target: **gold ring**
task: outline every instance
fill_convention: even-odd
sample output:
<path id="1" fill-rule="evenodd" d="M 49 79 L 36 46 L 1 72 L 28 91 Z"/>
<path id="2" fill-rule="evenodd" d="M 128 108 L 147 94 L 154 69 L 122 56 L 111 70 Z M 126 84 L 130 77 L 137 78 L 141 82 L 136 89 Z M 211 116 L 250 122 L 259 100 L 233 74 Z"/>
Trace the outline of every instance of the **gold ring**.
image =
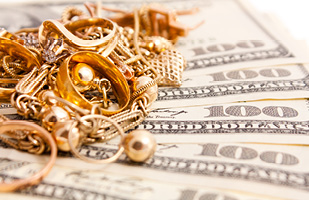
<path id="1" fill-rule="evenodd" d="M 130 99 L 130 89 L 128 84 L 126 80 L 123 75 L 117 67 L 106 58 L 96 53 L 92 52 L 83 51 L 74 54 L 69 57 L 63 62 L 59 68 L 59 70 L 56 83 L 58 88 L 58 91 L 62 98 L 77 105 L 82 108 L 90 110 L 94 105 L 89 101 L 79 92 L 77 88 L 72 81 L 71 76 L 71 72 L 73 67 L 78 63 L 83 63 L 87 64 L 93 68 L 97 72 L 102 75 L 110 81 L 113 92 L 117 100 L 119 105 L 117 110 L 110 110 L 103 108 L 101 108 L 103 115 L 109 116 L 117 113 L 121 111 L 127 107 L 129 103 Z"/>
<path id="2" fill-rule="evenodd" d="M 60 37 L 64 37 L 64 42 L 73 47 L 79 50 L 97 51 L 104 56 L 108 56 L 115 47 L 118 41 L 117 26 L 115 23 L 107 19 L 101 18 L 91 18 L 87 19 L 78 20 L 64 25 L 56 20 L 47 20 L 43 22 L 39 29 L 39 39 L 41 44 L 45 44 L 51 34 L 57 39 Z M 96 26 L 104 28 L 107 28 L 111 31 L 107 35 L 100 39 L 90 40 L 85 40 L 78 37 L 73 34 L 76 30 L 86 27 L 90 27 L 92 26 Z"/>
<path id="3" fill-rule="evenodd" d="M 4 121 L 0 123 L 0 134 L 4 134 L 7 132 L 14 130 L 36 131 L 36 133 L 48 143 L 50 148 L 51 154 L 50 158 L 48 162 L 45 166 L 44 168 L 43 168 L 32 176 L 24 179 L 20 179 L 12 182 L 10 183 L 0 183 L 0 192 L 11 192 L 29 186 L 38 184 L 50 171 L 54 164 L 56 159 L 57 153 L 57 147 L 55 142 L 51 135 L 43 128 L 31 122 L 27 122 L 20 120 L 7 120 L 9 121 Z"/>

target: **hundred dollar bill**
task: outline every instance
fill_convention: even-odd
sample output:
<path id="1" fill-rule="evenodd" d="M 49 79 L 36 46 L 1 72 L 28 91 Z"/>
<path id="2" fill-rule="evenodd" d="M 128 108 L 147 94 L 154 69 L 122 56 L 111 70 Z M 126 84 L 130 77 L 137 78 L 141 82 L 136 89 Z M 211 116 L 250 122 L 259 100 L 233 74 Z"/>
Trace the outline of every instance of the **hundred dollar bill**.
<path id="1" fill-rule="evenodd" d="M 17 110 L 13 107 L 12 106 L 10 103 L 1 103 L 0 101 L 0 114 L 7 115 L 9 115 L 13 114 L 11 115 L 17 114 Z"/>
<path id="2" fill-rule="evenodd" d="M 207 186 L 216 187 L 234 190 L 241 189 L 248 192 L 259 193 L 256 191 L 263 191 L 263 194 L 283 198 L 289 198 L 293 199 L 296 195 L 299 199 L 304 199 L 308 198 L 308 171 L 306 167 L 308 161 L 307 157 L 308 147 L 272 145 L 228 143 L 226 144 L 214 143 L 205 143 L 203 144 L 172 144 L 159 146 L 154 157 L 143 164 L 114 164 L 111 166 L 104 166 L 104 170 L 125 174 L 136 175 L 155 180 L 173 183 L 180 183 L 193 184 L 199 186 Z M 96 147 L 92 149 L 88 148 L 80 152 L 93 157 L 91 158 L 102 158 L 102 149 Z M 64 161 L 60 158 L 58 163 L 68 164 L 69 160 Z"/>
<path id="3" fill-rule="evenodd" d="M 299 99 L 295 100 L 271 100 L 220 104 L 201 106 L 197 106 L 173 108 L 164 108 L 152 110 L 143 122 L 136 128 L 149 130 L 155 137 L 158 143 L 195 143 L 212 141 L 213 142 L 258 142 L 288 144 L 308 144 L 309 134 L 309 101 L 305 99 Z M 23 119 L 19 114 L 3 114 L 8 118 L 13 120 L 18 119 Z"/>
<path id="4" fill-rule="evenodd" d="M 305 51 L 306 47 L 302 45 L 298 46 L 286 33 L 278 29 L 270 23 L 266 21 L 264 17 L 249 5 L 247 1 L 227 0 L 215 0 L 207 1 L 209 5 L 199 7 L 202 11 L 195 16 L 200 19 L 205 19 L 205 23 L 195 31 L 192 32 L 188 38 L 182 38 L 178 47 L 188 61 L 186 72 L 187 75 L 196 75 L 219 72 L 225 70 L 237 69 L 243 67 L 254 67 L 264 65 L 274 65 L 287 63 L 291 63 L 292 57 L 296 58 L 298 53 L 293 53 L 303 49 Z M 186 18 L 184 22 L 192 23 L 192 19 Z"/>
<path id="5" fill-rule="evenodd" d="M 210 141 L 225 142 L 258 142 L 308 144 L 309 134 L 309 105 L 308 100 L 301 99 L 297 100 L 291 100 L 273 101 L 275 100 L 232 103 L 214 105 L 159 109 L 153 110 L 146 119 L 138 128 L 147 129 L 154 134 L 158 142 L 166 143 L 167 142 L 197 142 L 206 142 Z"/>
<path id="6" fill-rule="evenodd" d="M 206 198 L 239 200 L 260 199 L 278 199 L 273 197 L 260 194 L 254 194 L 239 190 L 231 191 L 208 187 L 202 187 L 186 184 L 169 184 L 166 182 L 154 181 L 136 176 L 120 175 L 113 173 L 107 173 L 102 170 L 94 170 L 76 169 L 60 166 L 54 166 L 51 172 L 39 185 L 27 188 L 14 193 L 0 193 L 0 198 L 8 200 L 13 199 L 25 200 L 28 199 L 61 199 L 65 200 L 72 199 L 80 199 L 95 200 L 99 199 L 130 200 L 155 200 L 159 199 L 188 200 Z M 1 181 L 6 181 L 23 178 L 42 168 L 42 164 L 32 162 L 15 160 L 0 158 L 0 177 Z"/>
<path id="7" fill-rule="evenodd" d="M 86 163 L 67 154 L 62 154 L 57 159 L 55 168 L 43 183 L 37 187 L 27 190 L 23 193 L 44 194 L 63 196 L 68 189 L 65 184 L 70 184 L 68 195 L 73 195 L 74 188 L 78 188 L 76 195 L 81 196 L 85 190 L 90 193 L 102 194 L 107 193 L 125 199 L 117 190 L 117 185 L 108 182 L 109 179 L 118 180 L 118 186 L 126 193 L 125 185 L 130 186 L 130 178 L 128 177 L 123 182 L 119 180 L 123 175 L 133 177 L 142 182 L 131 182 L 131 187 L 138 186 L 142 191 L 141 196 L 153 195 L 156 191 L 150 192 L 144 188 L 152 188 L 146 180 L 163 182 L 163 186 L 168 185 L 167 190 L 171 189 L 172 198 L 165 199 L 202 199 L 195 189 L 191 192 L 188 186 L 210 188 L 220 188 L 226 191 L 245 191 L 258 197 L 261 193 L 266 197 L 274 197 L 286 199 L 305 199 L 309 198 L 308 171 L 308 158 L 309 148 L 305 146 L 293 146 L 235 143 L 202 143 L 198 144 L 171 144 L 159 145 L 154 157 L 143 163 L 132 163 L 123 155 L 117 163 L 102 165 Z M 4 167 L 3 174 L 9 176 L 24 176 L 34 168 L 36 162 L 44 162 L 44 157 L 40 159 L 36 156 L 1 147 L 0 156 L 4 158 L 17 158 L 25 161 L 30 165 L 23 170 L 19 174 L 9 167 Z M 116 150 L 107 149 L 102 146 L 97 145 L 82 148 L 79 152 L 94 159 L 102 159 L 112 155 Z M 191 194 L 193 198 L 180 198 L 184 194 L 180 192 L 186 190 L 186 194 Z M 184 187 L 178 191 L 172 188 L 174 184 Z M 133 191 L 128 189 L 128 194 L 133 196 Z"/>
<path id="8" fill-rule="evenodd" d="M 184 77 L 183 85 L 178 88 L 167 87 L 163 88 L 159 88 L 158 97 L 152 108 L 161 108 L 176 107 L 198 105 L 202 105 L 240 101 L 246 101 L 264 99 L 285 99 L 304 98 L 309 97 L 309 89 L 308 85 L 309 81 L 309 74 L 307 66 L 299 65 L 284 65 L 280 66 L 264 67 L 249 69 L 234 70 L 214 73 L 191 77 L 187 76 Z"/>
<path id="9" fill-rule="evenodd" d="M 244 1 L 232 0 L 194 0 L 190 1 L 182 0 L 160 1 L 151 0 L 146 2 L 141 0 L 131 1 L 110 1 L 104 0 L 100 3 L 105 6 L 132 11 L 133 8 L 137 8 L 146 3 L 160 3 L 170 8 L 179 9 L 187 9 L 198 7 L 200 11 L 193 15 L 180 16 L 179 20 L 188 26 L 193 26 L 203 21 L 205 21 L 201 26 L 194 30 L 190 31 L 188 37 L 181 38 L 177 45 L 177 49 L 187 58 L 187 64 L 186 73 L 192 75 L 196 75 L 208 73 L 213 73 L 229 69 L 229 70 L 255 66 L 294 63 L 298 63 L 308 61 L 307 50 L 303 45 L 299 45 L 289 38 L 285 36 L 285 33 L 278 31 L 259 14 Z M 21 28 L 30 27 L 36 27 L 40 25 L 42 21 L 52 18 L 60 18 L 63 10 L 69 5 L 73 5 L 87 12 L 80 1 L 72 2 L 66 2 L 43 3 L 34 3 L 7 5 L 4 4 L 0 5 L 2 11 L 0 14 L 0 26 L 14 32 Z M 102 11 L 102 16 L 108 16 L 112 13 Z"/>

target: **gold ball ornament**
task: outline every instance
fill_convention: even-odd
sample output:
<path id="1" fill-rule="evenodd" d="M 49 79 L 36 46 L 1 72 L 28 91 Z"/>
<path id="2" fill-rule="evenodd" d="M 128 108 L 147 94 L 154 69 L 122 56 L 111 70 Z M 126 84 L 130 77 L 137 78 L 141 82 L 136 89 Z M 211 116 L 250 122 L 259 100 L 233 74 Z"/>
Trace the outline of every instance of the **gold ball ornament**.
<path id="1" fill-rule="evenodd" d="M 42 122 L 43 126 L 47 128 L 48 131 L 51 131 L 57 122 L 62 122 L 66 121 L 70 119 L 68 112 L 61 107 L 57 106 L 52 106 L 48 108 L 44 111 L 44 112 L 42 116 Z"/>
<path id="2" fill-rule="evenodd" d="M 166 50 L 170 50 L 174 49 L 173 45 L 170 41 L 163 37 L 159 36 L 150 36 L 145 38 L 144 44 L 141 44 L 143 47 L 150 51 L 152 51 L 158 54 Z"/>
<path id="3" fill-rule="evenodd" d="M 123 144 L 125 153 L 132 161 L 138 162 L 142 162 L 150 158 L 154 153 L 156 149 L 156 143 L 155 139 L 152 134 L 148 131 L 147 130 L 137 129 L 138 130 L 134 130 L 127 135 L 124 140 Z"/>
<path id="4" fill-rule="evenodd" d="M 60 150 L 65 151 L 70 151 L 71 149 L 68 142 L 69 133 L 72 125 L 72 123 L 68 122 L 57 122 L 55 126 L 52 134 L 56 140 L 57 145 Z M 74 127 L 73 129 L 72 127 L 71 135 L 74 147 L 77 147 L 79 143 L 80 139 L 80 136 L 78 128 Z"/>
<path id="5" fill-rule="evenodd" d="M 95 72 L 92 67 L 87 64 L 83 63 L 79 63 L 75 65 L 72 70 L 72 78 L 73 82 L 78 88 L 81 92 L 87 90 L 91 85 L 95 77 Z"/>

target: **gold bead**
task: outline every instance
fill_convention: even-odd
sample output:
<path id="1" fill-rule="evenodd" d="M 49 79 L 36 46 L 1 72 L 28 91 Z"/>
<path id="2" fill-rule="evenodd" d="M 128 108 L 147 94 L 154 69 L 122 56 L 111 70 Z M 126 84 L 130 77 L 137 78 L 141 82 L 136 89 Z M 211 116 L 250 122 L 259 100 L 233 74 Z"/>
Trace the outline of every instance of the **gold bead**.
<path id="1" fill-rule="evenodd" d="M 92 82 L 95 76 L 95 73 L 92 67 L 87 64 L 83 63 L 79 63 L 73 67 L 72 72 L 72 78 L 75 85 L 89 86 Z"/>
<path id="2" fill-rule="evenodd" d="M 124 140 L 123 144 L 125 151 L 126 155 L 133 161 L 138 162 L 142 162 L 146 160 L 151 157 L 154 153 L 156 149 L 156 142 L 153 136 L 149 131 L 140 129 L 136 129 L 138 130 L 134 130 L 127 135 Z"/>
<path id="3" fill-rule="evenodd" d="M 42 122 L 43 126 L 47 128 L 48 131 L 51 131 L 56 123 L 66 121 L 70 119 L 68 112 L 61 107 L 57 106 L 50 106 L 52 107 L 46 108 L 46 109 L 42 116 Z"/>
<path id="4" fill-rule="evenodd" d="M 163 37 L 157 36 L 148 36 L 150 37 L 146 37 L 144 41 L 141 45 L 143 47 L 150 51 L 157 53 L 157 54 L 162 52 L 166 50 L 172 50 L 174 48 L 172 43 L 168 40 Z"/>
<path id="5" fill-rule="evenodd" d="M 158 95 L 158 88 L 157 84 L 154 84 L 154 85 L 148 88 L 144 93 L 145 94 L 148 96 L 149 104 L 152 104 L 156 99 Z M 142 87 L 149 83 L 149 82 L 153 80 L 153 79 L 148 76 L 139 76 L 135 82 L 135 89 L 138 90 Z"/>
<path id="6" fill-rule="evenodd" d="M 65 151 L 69 151 L 71 150 L 69 145 L 68 140 L 69 133 L 72 123 L 68 122 L 57 122 L 55 126 L 53 131 L 53 135 L 56 140 L 57 145 L 60 150 Z M 74 147 L 77 147 L 79 143 L 80 135 L 78 129 L 79 128 L 74 127 L 71 131 L 71 135 Z"/>

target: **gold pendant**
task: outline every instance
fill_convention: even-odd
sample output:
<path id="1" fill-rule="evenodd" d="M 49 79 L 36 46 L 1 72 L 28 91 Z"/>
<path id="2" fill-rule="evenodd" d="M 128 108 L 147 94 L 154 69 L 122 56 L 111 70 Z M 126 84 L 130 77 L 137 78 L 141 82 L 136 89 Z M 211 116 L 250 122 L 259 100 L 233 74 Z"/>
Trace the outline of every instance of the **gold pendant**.
<path id="1" fill-rule="evenodd" d="M 181 85 L 182 73 L 185 67 L 186 62 L 184 58 L 180 53 L 175 50 L 165 50 L 158 55 L 153 59 L 148 62 L 154 67 L 161 76 L 161 78 L 158 82 L 158 86 L 171 86 L 178 87 Z"/>

